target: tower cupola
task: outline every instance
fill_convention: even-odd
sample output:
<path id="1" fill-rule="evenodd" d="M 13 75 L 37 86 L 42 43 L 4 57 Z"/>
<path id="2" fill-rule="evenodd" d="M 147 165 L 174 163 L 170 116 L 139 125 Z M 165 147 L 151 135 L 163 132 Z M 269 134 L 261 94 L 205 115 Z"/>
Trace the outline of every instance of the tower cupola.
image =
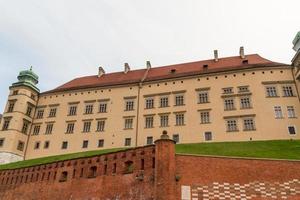
<path id="1" fill-rule="evenodd" d="M 18 78 L 18 82 L 12 84 L 12 87 L 19 86 L 27 86 L 36 91 L 37 92 L 39 92 L 39 90 L 36 86 L 38 83 L 38 78 L 39 78 L 33 71 L 31 66 L 29 70 L 24 70 L 20 72 L 17 78 Z"/>

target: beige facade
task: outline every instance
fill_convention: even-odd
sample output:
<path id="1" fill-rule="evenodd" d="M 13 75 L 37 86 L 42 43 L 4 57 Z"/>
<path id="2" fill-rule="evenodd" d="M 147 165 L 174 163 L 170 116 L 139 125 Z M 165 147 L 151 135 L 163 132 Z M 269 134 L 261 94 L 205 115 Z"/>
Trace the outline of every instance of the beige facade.
<path id="1" fill-rule="evenodd" d="M 163 129 L 167 130 L 178 143 L 189 143 L 235 141 L 265 140 L 300 139 L 300 109 L 298 89 L 299 81 L 294 78 L 294 72 L 292 66 L 280 64 L 269 65 L 255 62 L 254 58 L 253 64 L 249 61 L 245 67 L 241 66 L 233 68 L 229 66 L 220 70 L 205 71 L 207 66 L 201 66 L 201 73 L 177 76 L 147 80 L 146 75 L 151 76 L 151 70 L 148 65 L 140 82 L 115 85 L 80 87 L 74 87 L 63 90 L 58 90 L 42 93 L 37 97 L 37 92 L 26 86 L 12 86 L 1 124 L 0 138 L 2 142 L 0 152 L 12 153 L 28 159 L 77 152 L 112 148 L 140 146 L 149 144 L 158 139 Z M 185 65 L 168 69 L 171 74 L 184 69 Z M 24 121 L 29 123 L 28 128 L 25 133 L 23 129 Z M 15 102 L 14 109 L 9 111 L 10 102 Z M 5 124 L 6 119 L 11 119 L 7 130 Z M 131 73 L 127 65 L 125 76 Z M 32 107 L 31 113 L 26 115 L 28 107 Z M 211 62 L 227 62 L 225 59 Z M 20 148 L 20 142 L 24 143 L 23 149 Z M 241 61 L 246 60 L 241 55 Z M 162 66 L 161 71 L 167 68 Z M 103 77 L 99 76 L 99 80 Z"/>

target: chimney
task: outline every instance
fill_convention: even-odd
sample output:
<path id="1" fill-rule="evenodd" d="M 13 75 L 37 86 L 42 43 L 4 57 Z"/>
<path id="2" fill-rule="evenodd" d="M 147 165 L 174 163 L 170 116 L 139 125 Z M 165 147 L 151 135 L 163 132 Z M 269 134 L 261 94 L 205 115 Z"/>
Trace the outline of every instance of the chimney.
<path id="1" fill-rule="evenodd" d="M 218 60 L 218 50 L 214 50 L 214 61 L 217 62 Z"/>
<path id="2" fill-rule="evenodd" d="M 147 69 L 150 69 L 151 68 L 151 64 L 150 61 L 146 61 L 146 65 Z"/>
<path id="3" fill-rule="evenodd" d="M 105 74 L 105 72 L 103 68 L 104 67 L 99 67 L 98 70 L 98 77 L 100 77 Z"/>
<path id="4" fill-rule="evenodd" d="M 241 58 L 244 59 L 245 57 L 244 51 L 244 47 L 242 46 L 241 45 L 239 53 Z"/>
<path id="5" fill-rule="evenodd" d="M 124 73 L 126 74 L 130 71 L 130 67 L 128 63 L 124 63 Z"/>

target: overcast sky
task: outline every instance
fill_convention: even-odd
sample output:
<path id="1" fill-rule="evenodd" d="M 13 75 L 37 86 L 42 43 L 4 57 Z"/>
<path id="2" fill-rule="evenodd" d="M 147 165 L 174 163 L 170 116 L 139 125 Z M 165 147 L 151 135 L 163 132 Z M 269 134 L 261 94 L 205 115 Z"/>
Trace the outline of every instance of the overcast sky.
<path id="1" fill-rule="evenodd" d="M 220 57 L 237 55 L 240 47 L 244 45 L 246 53 L 258 53 L 264 57 L 274 61 L 289 63 L 294 53 L 292 49 L 292 41 L 295 35 L 300 29 L 300 0 L 251 0 L 247 1 L 237 0 L 119 0 L 23 0 L 0 0 L 0 113 L 4 108 L 8 93 L 8 87 L 15 81 L 20 70 L 28 69 L 32 65 L 34 70 L 39 76 L 39 88 L 43 91 L 52 89 L 76 77 L 96 74 L 99 66 L 103 66 L 107 72 L 123 70 L 123 62 L 128 62 L 133 70 L 144 67 L 146 60 L 150 60 L 153 66 L 157 66 L 213 58 L 213 49 L 218 49 Z"/>

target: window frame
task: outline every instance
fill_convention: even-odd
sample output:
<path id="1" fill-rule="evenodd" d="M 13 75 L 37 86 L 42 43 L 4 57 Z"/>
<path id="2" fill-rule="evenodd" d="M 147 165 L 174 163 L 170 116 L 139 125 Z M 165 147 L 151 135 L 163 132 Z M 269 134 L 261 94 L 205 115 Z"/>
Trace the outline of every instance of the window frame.
<path id="1" fill-rule="evenodd" d="M 154 107 L 154 97 L 147 97 L 149 98 L 145 98 L 145 109 L 153 109 Z"/>
<path id="2" fill-rule="evenodd" d="M 87 133 L 91 132 L 92 120 L 88 120 L 90 121 L 83 121 L 83 126 L 82 129 L 83 127 L 82 131 L 83 133 Z"/>
<path id="3" fill-rule="evenodd" d="M 49 114 L 50 115 L 47 117 L 52 118 L 56 117 L 57 113 L 57 107 L 50 107 Z"/>
<path id="4" fill-rule="evenodd" d="M 135 104 L 135 100 L 133 99 L 126 99 L 125 102 L 125 110 L 123 111 L 134 111 Z"/>
<path id="5" fill-rule="evenodd" d="M 238 123 L 238 119 L 234 118 L 230 118 L 232 119 L 226 119 L 226 132 L 238 132 L 239 130 Z M 235 122 L 231 124 L 228 123 L 231 122 Z M 236 128 L 229 127 L 232 126 Z"/>
<path id="6" fill-rule="evenodd" d="M 175 113 L 175 125 L 178 126 L 184 126 L 185 124 L 185 113 Z"/>
<path id="7" fill-rule="evenodd" d="M 201 90 L 203 91 L 198 91 L 198 96 L 197 94 L 198 98 L 198 104 L 210 103 L 209 98 L 209 90 Z"/>
<path id="8" fill-rule="evenodd" d="M 131 146 L 131 138 L 125 138 L 125 141 L 124 146 Z"/>
<path id="9" fill-rule="evenodd" d="M 145 128 L 153 128 L 154 126 L 154 116 L 145 116 Z"/>
<path id="10" fill-rule="evenodd" d="M 169 127 L 169 115 L 167 114 L 162 114 L 164 115 L 160 115 L 160 127 Z"/>
<path id="11" fill-rule="evenodd" d="M 296 136 L 297 134 L 296 126 L 294 125 L 289 125 L 287 126 L 288 132 L 288 134 L 291 136 Z M 295 133 L 293 134 L 290 133 L 290 129 L 288 128 L 293 127 Z"/>
<path id="12" fill-rule="evenodd" d="M 279 97 L 276 85 L 267 85 L 266 87 L 265 85 L 266 97 Z M 272 91 L 271 89 L 272 87 Z"/>
<path id="13" fill-rule="evenodd" d="M 227 111 L 236 110 L 235 102 L 234 98 L 224 98 L 224 102 L 223 100 L 224 104 L 224 111 Z M 233 102 L 229 104 L 228 105 L 228 101 Z"/>
<path id="14" fill-rule="evenodd" d="M 184 106 L 185 104 L 185 95 L 182 93 L 178 94 L 175 94 L 174 100 L 175 102 L 175 106 Z"/>
<path id="15" fill-rule="evenodd" d="M 160 96 L 159 100 L 160 108 L 164 108 L 169 107 L 169 96 Z"/>
<path id="16" fill-rule="evenodd" d="M 204 141 L 209 142 L 207 141 L 212 141 L 213 140 L 212 136 L 212 132 L 210 131 L 205 131 L 204 134 Z"/>

